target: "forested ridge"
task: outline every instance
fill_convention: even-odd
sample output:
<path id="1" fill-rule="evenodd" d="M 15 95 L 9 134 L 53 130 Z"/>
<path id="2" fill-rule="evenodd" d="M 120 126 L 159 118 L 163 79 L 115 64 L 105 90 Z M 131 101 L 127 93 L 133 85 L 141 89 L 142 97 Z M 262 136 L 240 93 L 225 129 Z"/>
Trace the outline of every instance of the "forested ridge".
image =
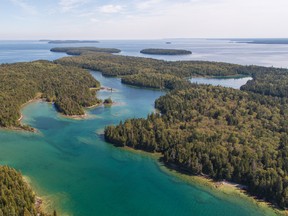
<path id="1" fill-rule="evenodd" d="M 58 65 L 47 61 L 36 61 L 34 62 L 25 63 L 5 64 L 0 65 L 0 78 L 1 82 L 0 89 L 0 126 L 5 127 L 21 127 L 19 122 L 21 105 L 36 97 L 43 98 L 50 102 L 54 102 L 55 105 L 58 111 L 66 115 L 83 115 L 84 113 L 83 107 L 87 107 L 96 104 L 100 101 L 95 97 L 95 91 L 92 91 L 88 88 L 95 88 L 100 86 L 99 82 L 94 79 L 87 71 L 79 68 Z"/>
<path id="2" fill-rule="evenodd" d="M 288 106 L 287 99 L 248 93 L 228 88 L 191 84 L 191 87 L 172 91 L 156 100 L 155 107 L 160 110 L 161 114 L 151 114 L 145 119 L 130 119 L 116 126 L 110 126 L 105 129 L 105 140 L 119 146 L 126 146 L 151 152 L 160 152 L 163 156 L 163 161 L 167 164 L 175 164 L 180 170 L 194 174 L 205 174 L 216 180 L 224 179 L 246 185 L 250 193 L 274 203 L 283 208 L 288 206 Z"/>
<path id="3" fill-rule="evenodd" d="M 35 203 L 36 199 L 35 200 L 35 195 L 31 189 L 26 182 L 24 182 L 22 175 L 18 172 L 12 168 L 5 166 L 0 166 L 0 194 L 1 192 L 0 199 L 0 216 L 50 216 L 47 214 L 42 212 L 39 208 Z M 56 212 L 54 210 L 54 216 L 56 216 Z"/>

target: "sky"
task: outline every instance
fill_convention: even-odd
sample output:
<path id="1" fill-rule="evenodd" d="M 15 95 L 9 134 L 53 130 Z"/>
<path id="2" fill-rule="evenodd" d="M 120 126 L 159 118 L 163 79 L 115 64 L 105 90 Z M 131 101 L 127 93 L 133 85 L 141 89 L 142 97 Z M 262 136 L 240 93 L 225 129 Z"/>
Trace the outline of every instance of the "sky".
<path id="1" fill-rule="evenodd" d="M 121 1 L 117 0 L 0 0 L 0 39 L 4 40 L 25 39 L 85 39 L 89 40 L 98 39 L 152 39 L 177 38 L 288 38 L 288 30 L 287 25 L 288 15 L 287 11 L 288 5 L 288 0 L 124 0 Z"/>

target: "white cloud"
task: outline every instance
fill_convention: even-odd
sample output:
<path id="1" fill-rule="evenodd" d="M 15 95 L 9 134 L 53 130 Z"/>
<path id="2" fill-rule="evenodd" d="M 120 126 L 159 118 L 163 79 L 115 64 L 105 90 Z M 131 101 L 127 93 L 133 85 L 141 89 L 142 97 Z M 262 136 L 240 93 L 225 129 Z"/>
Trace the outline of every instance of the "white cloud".
<path id="1" fill-rule="evenodd" d="M 95 18 L 91 18 L 90 20 L 92 23 L 96 23 L 100 22 L 100 20 Z"/>
<path id="2" fill-rule="evenodd" d="M 100 12 L 105 13 L 117 13 L 122 11 L 123 10 L 123 6 L 119 5 L 115 5 L 111 4 L 109 5 L 105 5 L 100 7 L 99 10 Z"/>
<path id="3" fill-rule="evenodd" d="M 77 8 L 82 5 L 88 2 L 87 0 L 60 0 L 59 3 L 60 6 L 63 12 L 67 12 L 76 8 Z"/>
<path id="4" fill-rule="evenodd" d="M 36 15 L 38 13 L 35 7 L 31 5 L 28 4 L 28 3 L 23 0 L 10 0 L 10 2 L 11 2 L 18 7 L 20 7 L 24 12 L 29 14 Z"/>
<path id="5" fill-rule="evenodd" d="M 145 10 L 150 8 L 162 2 L 162 0 L 148 0 L 144 1 L 141 1 L 137 3 L 136 4 L 136 8 L 140 10 Z"/>

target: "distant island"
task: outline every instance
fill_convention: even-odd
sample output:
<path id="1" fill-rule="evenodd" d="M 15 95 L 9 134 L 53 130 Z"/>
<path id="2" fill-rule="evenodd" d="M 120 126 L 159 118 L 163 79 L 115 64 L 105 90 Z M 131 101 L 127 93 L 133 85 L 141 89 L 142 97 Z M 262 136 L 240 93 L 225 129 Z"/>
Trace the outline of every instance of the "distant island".
<path id="1" fill-rule="evenodd" d="M 231 40 L 238 43 L 242 43 L 257 44 L 288 44 L 288 38 L 265 38 L 261 39 L 233 39 Z"/>
<path id="2" fill-rule="evenodd" d="M 39 40 L 42 42 L 47 42 L 51 44 L 66 44 L 81 43 L 99 43 L 99 41 L 93 40 Z"/>
<path id="3" fill-rule="evenodd" d="M 58 48 L 53 48 L 49 51 L 54 52 L 63 52 L 69 55 L 80 55 L 84 53 L 85 52 L 92 52 L 109 53 L 120 53 L 121 51 L 121 50 L 113 48 L 106 48 L 88 47 L 56 47 Z"/>
<path id="4" fill-rule="evenodd" d="M 144 49 L 139 52 L 143 54 L 158 55 L 187 55 L 192 54 L 192 52 L 187 50 L 171 49 L 156 49 L 150 48 L 148 49 Z"/>

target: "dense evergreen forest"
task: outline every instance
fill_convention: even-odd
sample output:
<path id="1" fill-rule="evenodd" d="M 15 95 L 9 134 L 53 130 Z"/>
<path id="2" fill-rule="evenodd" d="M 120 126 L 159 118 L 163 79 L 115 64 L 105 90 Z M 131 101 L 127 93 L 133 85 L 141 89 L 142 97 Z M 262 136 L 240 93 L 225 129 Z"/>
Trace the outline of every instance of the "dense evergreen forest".
<path id="1" fill-rule="evenodd" d="M 192 54 L 192 52 L 187 50 L 171 49 L 155 49 L 149 48 L 151 49 L 144 49 L 139 52 L 143 54 L 158 55 L 187 55 Z"/>
<path id="2" fill-rule="evenodd" d="M 36 97 L 45 99 L 50 102 L 54 102 L 55 106 L 58 110 L 60 112 L 66 115 L 83 115 L 84 113 L 83 107 L 87 107 L 99 103 L 99 101 L 95 95 L 95 91 L 92 91 L 88 88 L 96 88 L 100 86 L 99 82 L 94 79 L 88 72 L 82 69 L 78 68 L 58 65 L 47 61 L 37 61 L 26 63 L 4 64 L 0 65 L 0 78 L 1 82 L 0 89 L 0 126 L 6 127 L 10 127 L 14 126 L 19 127 L 21 126 L 19 122 L 21 105 Z"/>
<path id="3" fill-rule="evenodd" d="M 92 52 L 83 48 L 77 48 L 81 50 L 81 56 L 65 57 L 55 61 L 56 63 L 64 65 L 71 65 L 102 72 L 104 76 L 120 76 L 123 83 L 143 87 L 162 88 L 166 88 L 166 85 L 162 82 L 174 82 L 183 78 L 195 76 L 238 76 L 236 75 L 252 76 L 258 82 L 256 83 L 251 80 L 243 90 L 251 91 L 258 84 L 260 80 L 267 83 L 261 76 L 265 76 L 270 77 L 269 82 L 275 85 L 265 85 L 265 91 L 275 92 L 274 90 L 282 81 L 282 86 L 285 87 L 285 82 L 288 81 L 288 69 L 284 69 L 271 67 L 253 66 L 255 65 L 245 66 L 241 65 L 217 62 L 195 61 L 175 61 L 177 62 L 159 60 L 148 58 L 133 57 Z M 67 48 L 66 52 L 69 53 L 71 48 Z M 273 79 L 278 76 L 279 78 L 279 82 L 275 79 Z M 168 83 L 167 85 L 168 89 L 172 89 Z"/>
<path id="4" fill-rule="evenodd" d="M 36 206 L 35 201 L 35 196 L 33 192 L 26 182 L 24 182 L 21 174 L 15 170 L 6 166 L 0 166 L 0 194 L 1 192 L 0 201 L 0 216 L 50 216 L 45 213 L 41 212 L 41 210 Z M 54 210 L 54 216 L 57 215 Z"/>
<path id="5" fill-rule="evenodd" d="M 260 95 L 222 87 L 191 84 L 190 87 L 172 91 L 158 99 L 155 103 L 155 107 L 160 110 L 161 114 L 151 114 L 145 119 L 130 119 L 116 126 L 110 126 L 105 129 L 105 140 L 119 146 L 126 146 L 151 152 L 162 152 L 164 163 L 177 165 L 177 169 L 194 174 L 205 174 L 216 180 L 224 179 L 247 185 L 249 193 L 274 203 L 281 207 L 288 207 L 288 103 L 287 99 Z"/>
<path id="6" fill-rule="evenodd" d="M 222 76 L 245 75 L 250 75 L 252 71 L 257 71 L 261 69 L 261 67 L 251 66 L 244 66 L 232 64 L 215 62 L 195 61 L 179 61 L 173 62 L 153 59 L 149 58 L 145 58 L 126 56 L 116 55 L 101 53 L 83 52 L 81 56 L 65 57 L 55 61 L 57 63 L 65 65 L 70 65 L 82 67 L 82 68 L 100 71 L 106 76 L 116 76 L 131 75 L 141 73 L 162 73 L 176 75 L 179 77 L 204 76 Z"/>
<path id="7" fill-rule="evenodd" d="M 260 72 L 253 74 L 253 80 L 248 81 L 247 84 L 241 87 L 241 90 L 255 92 L 255 93 L 259 93 L 264 95 L 268 95 L 280 97 L 288 97 L 288 74 L 286 70 L 284 71 L 285 70 L 281 71 L 275 71 L 268 73 L 262 73 Z"/>
<path id="8" fill-rule="evenodd" d="M 190 82 L 188 80 L 180 78 L 174 75 L 169 74 L 153 73 L 138 73 L 138 74 L 126 76 L 122 77 L 121 82 L 125 84 L 141 87 L 151 88 L 162 89 L 166 89 L 173 90 L 171 89 L 181 88 L 184 86 L 189 85 Z"/>

